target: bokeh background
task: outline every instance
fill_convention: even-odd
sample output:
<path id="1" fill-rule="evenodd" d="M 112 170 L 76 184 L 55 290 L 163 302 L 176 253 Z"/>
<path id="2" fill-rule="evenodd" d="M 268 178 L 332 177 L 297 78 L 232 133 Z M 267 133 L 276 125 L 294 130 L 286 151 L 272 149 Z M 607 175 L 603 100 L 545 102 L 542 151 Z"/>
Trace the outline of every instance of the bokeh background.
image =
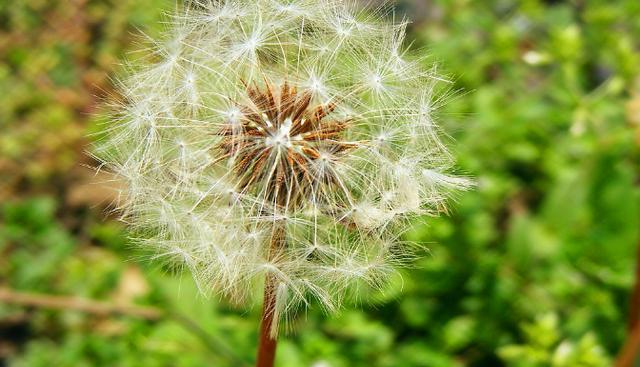
<path id="1" fill-rule="evenodd" d="M 640 209 L 640 0 L 574 0 L 570 1 L 512 0 L 418 0 L 397 3 L 397 11 L 413 20 L 409 37 L 412 47 L 423 50 L 453 82 L 439 116 L 463 172 L 477 178 L 477 189 L 458 196 L 448 217 L 429 219 L 406 236 L 427 246 L 430 252 L 382 295 L 330 318 L 313 309 L 279 345 L 278 366 L 551 366 L 611 366 L 628 338 L 627 329 L 639 237 Z M 48 367 L 61 366 L 250 366 L 255 351 L 259 306 L 246 312 L 198 295 L 188 274 L 174 274 L 149 262 L 128 247 L 126 230 L 107 211 L 113 194 L 90 167 L 96 165 L 85 153 L 92 132 L 99 130 L 105 96 L 114 91 L 110 77 L 120 72 L 119 61 L 140 49 L 140 32 L 156 36 L 162 28 L 163 12 L 174 9 L 174 0 L 0 0 L 0 366 Z"/>

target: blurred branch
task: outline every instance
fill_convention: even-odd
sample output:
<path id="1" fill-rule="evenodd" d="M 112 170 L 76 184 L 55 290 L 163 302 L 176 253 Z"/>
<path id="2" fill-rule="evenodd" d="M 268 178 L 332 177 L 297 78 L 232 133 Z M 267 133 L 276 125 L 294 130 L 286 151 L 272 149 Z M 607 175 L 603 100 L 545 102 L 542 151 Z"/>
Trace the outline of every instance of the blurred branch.
<path id="1" fill-rule="evenodd" d="M 638 245 L 636 260 L 635 283 L 632 293 L 630 303 L 629 315 L 628 322 L 628 330 L 630 334 L 637 326 L 640 320 L 640 242 Z"/>
<path id="2" fill-rule="evenodd" d="M 638 246 L 636 258 L 635 284 L 631 296 L 628 323 L 628 335 L 626 341 L 618 355 L 615 366 L 618 367 L 632 367 L 639 354 L 640 348 L 640 265 L 640 242 Z"/>
<path id="3" fill-rule="evenodd" d="M 635 365 L 639 355 L 640 349 L 640 240 L 637 245 L 635 277 L 634 286 L 631 296 L 629 307 L 629 313 L 627 326 L 628 330 L 627 338 L 617 357 L 615 367 L 631 367 Z M 629 111 L 633 111 L 633 101 L 639 100 L 640 94 L 636 94 L 640 88 L 635 91 L 636 96 L 627 105 L 627 120 L 633 124 L 633 116 L 636 115 Z M 636 186 L 640 188 L 640 176 L 636 176 Z M 637 141 L 636 147 L 640 146 L 640 141 Z"/>
<path id="4" fill-rule="evenodd" d="M 162 310 L 156 308 L 113 304 L 75 297 L 61 296 L 57 296 L 31 293 L 17 292 L 7 288 L 0 288 L 0 302 L 28 307 L 33 307 L 66 310 L 74 310 L 99 315 L 124 315 L 137 317 L 149 320 L 155 320 L 161 318 L 163 314 Z"/>
<path id="5" fill-rule="evenodd" d="M 615 365 L 617 367 L 630 367 L 634 366 L 634 362 L 638 353 L 637 353 L 640 348 L 640 328 L 636 327 L 632 330 L 631 330 L 623 347 L 619 353 Z"/>
<path id="6" fill-rule="evenodd" d="M 239 366 L 248 366 L 249 364 L 236 355 L 232 350 L 216 339 L 199 326 L 197 322 L 179 313 L 165 310 L 158 308 L 116 304 L 92 300 L 78 297 L 62 296 L 22 292 L 18 292 L 5 287 L 0 287 L 0 303 L 4 303 L 26 307 L 30 307 L 61 310 L 70 310 L 105 316 L 114 315 L 120 315 L 136 317 L 151 321 L 165 318 L 174 320 L 201 340 L 212 352 L 221 354 Z"/>

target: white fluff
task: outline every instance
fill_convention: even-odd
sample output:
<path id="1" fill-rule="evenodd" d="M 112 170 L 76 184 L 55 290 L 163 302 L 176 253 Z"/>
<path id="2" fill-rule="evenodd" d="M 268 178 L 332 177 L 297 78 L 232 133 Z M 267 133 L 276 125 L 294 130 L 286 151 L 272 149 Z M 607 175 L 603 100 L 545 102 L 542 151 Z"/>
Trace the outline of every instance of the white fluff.
<path id="1" fill-rule="evenodd" d="M 143 61 L 131 68 L 130 76 L 121 82 L 123 102 L 116 107 L 113 120 L 105 127 L 106 137 L 97 143 L 96 156 L 129 184 L 120 206 L 128 222 L 141 233 L 140 245 L 155 251 L 157 259 L 166 259 L 190 270 L 203 293 L 213 291 L 238 302 L 262 298 L 255 288 L 268 273 L 277 278 L 277 315 L 283 317 L 314 299 L 327 310 L 335 310 L 355 286 L 380 288 L 403 259 L 411 258 L 410 248 L 395 240 L 406 230 L 407 218 L 435 212 L 450 190 L 469 187 L 468 180 L 443 173 L 451 166 L 450 158 L 439 140 L 431 112 L 436 101 L 430 92 L 440 79 L 431 69 L 424 69 L 425 61 L 402 48 L 406 24 L 389 24 L 374 10 L 360 10 L 346 0 L 236 0 L 218 1 L 196 0 L 175 17 L 163 41 L 158 41 Z M 262 83 L 265 78 L 277 83 L 287 82 L 301 90 L 312 90 L 314 104 L 337 103 L 331 117 L 352 121 L 344 138 L 358 146 L 341 158 L 324 151 L 309 167 L 319 182 L 298 210 L 277 211 L 260 190 L 239 192 L 229 159 L 220 159 L 217 148 L 221 138 L 215 134 L 224 124 L 242 118 L 236 103 L 247 101 L 245 83 Z M 271 226 L 275 220 L 286 220 L 286 250 L 274 258 L 267 258 Z M 291 141 L 300 137 L 291 136 L 285 124 L 279 134 L 264 142 L 265 146 L 292 149 Z M 323 185 L 322 180 L 329 172 L 340 179 L 336 186 Z"/>

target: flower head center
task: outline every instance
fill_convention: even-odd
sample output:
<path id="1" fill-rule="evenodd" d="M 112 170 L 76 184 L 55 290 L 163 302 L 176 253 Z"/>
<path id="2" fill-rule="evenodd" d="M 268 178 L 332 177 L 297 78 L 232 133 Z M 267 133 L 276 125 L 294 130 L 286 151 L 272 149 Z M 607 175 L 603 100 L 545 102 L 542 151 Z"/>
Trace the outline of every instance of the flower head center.
<path id="1" fill-rule="evenodd" d="M 269 132 L 265 139 L 265 144 L 267 147 L 290 148 L 292 147 L 290 133 L 292 125 L 292 122 L 291 118 L 286 118 L 282 124 L 277 128 L 273 131 Z"/>
<path id="2" fill-rule="evenodd" d="M 264 88 L 256 86 L 247 86 L 248 103 L 239 105 L 242 116 L 238 119 L 227 119 L 218 134 L 224 136 L 218 147 L 224 152 L 238 179 L 238 188 L 245 192 L 250 191 L 255 195 L 261 195 L 276 206 L 288 207 L 300 205 L 311 191 L 321 185 L 332 184 L 338 181 L 334 170 L 326 169 L 332 162 L 354 147 L 355 143 L 345 141 L 343 132 L 349 127 L 348 121 L 333 120 L 326 118 L 334 110 L 335 105 L 331 103 L 312 106 L 312 91 L 299 92 L 285 82 L 277 92 L 268 82 Z M 316 163 L 325 168 L 318 172 Z"/>

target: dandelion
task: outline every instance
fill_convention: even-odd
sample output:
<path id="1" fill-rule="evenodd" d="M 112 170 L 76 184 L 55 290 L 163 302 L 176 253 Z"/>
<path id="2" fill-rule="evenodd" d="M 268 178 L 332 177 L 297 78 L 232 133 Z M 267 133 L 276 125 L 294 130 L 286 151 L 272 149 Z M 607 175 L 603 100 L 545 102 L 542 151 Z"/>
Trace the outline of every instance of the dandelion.
<path id="1" fill-rule="evenodd" d="M 250 303 L 256 299 L 256 287 L 264 286 L 259 366 L 272 364 L 278 330 L 300 310 L 315 303 L 327 311 L 337 310 L 344 301 L 360 296 L 362 290 L 383 289 L 396 268 L 413 257 L 412 245 L 398 240 L 414 216 L 440 213 L 450 192 L 470 186 L 466 179 L 450 175 L 452 164 L 431 115 L 440 101 L 432 95 L 439 78 L 433 69 L 424 69 L 425 61 L 402 48 L 406 25 L 387 22 L 383 10 L 361 9 L 346 0 L 196 0 L 188 3 L 173 19 L 162 41 L 157 43 L 120 84 L 122 98 L 96 149 L 96 156 L 127 183 L 120 204 L 124 219 L 139 233 L 139 244 L 153 252 L 153 257 L 189 270 L 203 293 L 216 293 L 236 303 Z"/>

